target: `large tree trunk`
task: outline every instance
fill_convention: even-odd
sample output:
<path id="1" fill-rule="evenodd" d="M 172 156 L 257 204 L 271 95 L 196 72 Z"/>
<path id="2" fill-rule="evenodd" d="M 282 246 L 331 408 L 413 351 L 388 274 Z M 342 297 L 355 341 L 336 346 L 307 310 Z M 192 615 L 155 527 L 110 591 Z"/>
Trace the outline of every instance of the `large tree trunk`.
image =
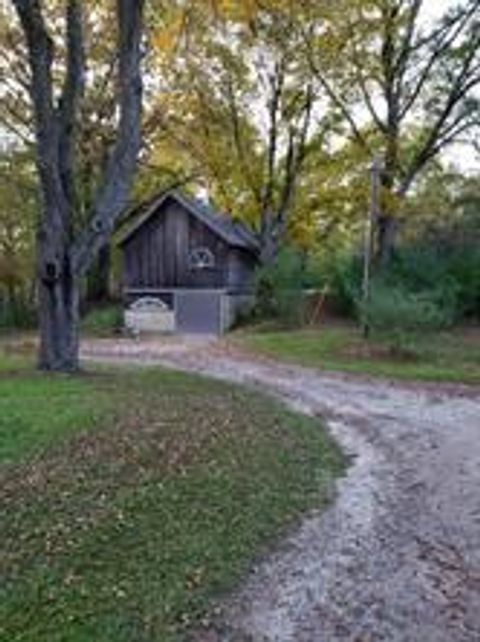
<path id="1" fill-rule="evenodd" d="M 395 192 L 395 178 L 398 172 L 398 129 L 396 119 L 396 106 L 390 107 L 393 112 L 388 119 L 392 121 L 389 125 L 389 132 L 385 160 L 385 166 L 381 175 L 381 182 L 382 192 L 380 196 L 380 211 L 377 220 L 377 236 L 376 243 L 377 249 L 376 254 L 377 264 L 381 270 L 387 270 L 390 265 L 394 252 L 398 225 L 397 216 L 398 214 L 396 204 L 397 196 Z"/>
<path id="2" fill-rule="evenodd" d="M 74 371 L 78 368 L 79 285 L 101 248 L 109 241 L 115 222 L 126 205 L 141 143 L 141 113 L 142 101 L 141 48 L 144 0 L 116 0 L 118 28 L 118 123 L 115 143 L 112 148 L 90 211 L 88 223 L 76 230 L 77 200 L 75 178 L 75 154 L 79 137 L 78 124 L 85 83 L 85 62 L 83 18 L 83 3 L 79 0 L 65 1 L 65 59 L 65 71 L 62 88 L 56 87 L 56 49 L 44 19 L 41 0 L 12 0 L 24 32 L 31 75 L 30 90 L 35 121 L 37 164 L 42 196 L 42 211 L 37 239 L 40 337 L 39 365 L 43 370 Z"/>
<path id="3" fill-rule="evenodd" d="M 39 269 L 38 287 L 39 305 L 39 328 L 40 332 L 39 369 L 50 371 L 75 372 L 79 367 L 78 347 L 79 343 L 79 284 L 72 272 L 67 258 L 57 273 L 53 264 L 41 263 Z"/>

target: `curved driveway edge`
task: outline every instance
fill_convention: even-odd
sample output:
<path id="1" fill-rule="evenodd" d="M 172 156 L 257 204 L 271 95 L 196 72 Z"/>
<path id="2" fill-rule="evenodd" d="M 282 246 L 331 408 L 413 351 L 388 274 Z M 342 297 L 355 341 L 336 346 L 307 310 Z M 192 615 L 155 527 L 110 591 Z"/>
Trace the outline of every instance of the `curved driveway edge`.
<path id="1" fill-rule="evenodd" d="M 480 393 L 447 387 L 403 385 L 334 375 L 263 361 L 227 351 L 214 345 L 197 345 L 177 351 L 174 346 L 161 352 L 100 355 L 93 344 L 84 347 L 87 358 L 156 363 L 260 387 L 277 395 L 298 410 L 327 417 L 332 434 L 354 458 L 347 477 L 339 482 L 337 500 L 324 514 L 313 514 L 279 547 L 253 570 L 242 588 L 227 600 L 217 624 L 198 633 L 197 640 L 305 642 L 478 642 L 480 638 Z"/>

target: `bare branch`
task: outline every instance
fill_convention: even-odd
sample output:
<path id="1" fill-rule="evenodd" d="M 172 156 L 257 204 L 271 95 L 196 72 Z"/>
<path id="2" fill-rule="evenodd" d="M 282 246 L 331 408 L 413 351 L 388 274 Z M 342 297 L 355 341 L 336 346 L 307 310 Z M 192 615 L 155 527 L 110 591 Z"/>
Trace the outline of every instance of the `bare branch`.
<path id="1" fill-rule="evenodd" d="M 417 20 L 425 0 L 413 0 L 409 13 L 407 26 L 404 38 L 400 45 L 398 56 L 394 66 L 395 75 L 399 78 L 398 87 L 400 88 L 406 71 L 408 67 L 408 62 L 411 52 L 417 24 Z"/>
<path id="2" fill-rule="evenodd" d="M 407 173 L 405 174 L 401 183 L 396 191 L 399 196 L 403 196 L 408 192 L 416 177 L 423 168 L 444 149 L 448 146 L 457 141 L 460 135 L 476 126 L 480 126 L 480 123 L 463 122 L 463 124 L 451 130 L 450 133 L 437 142 L 434 146 L 428 149 L 424 148 L 420 154 L 415 158 L 415 162 L 412 163 Z"/>
<path id="3" fill-rule="evenodd" d="M 357 73 L 356 78 L 358 83 L 366 106 L 374 122 L 380 131 L 385 133 L 388 131 L 388 127 L 386 123 L 381 119 L 376 108 L 375 109 L 374 101 L 369 92 L 367 87 L 366 82 L 360 67 L 357 65 Z"/>
<path id="4" fill-rule="evenodd" d="M 280 108 L 281 98 L 285 80 L 285 64 L 283 60 L 279 63 L 276 63 L 274 73 L 269 79 L 271 93 L 269 107 L 269 127 L 267 157 L 267 164 L 265 185 L 263 198 L 262 213 L 264 217 L 272 207 L 277 152 L 278 126 L 278 117 Z"/>
<path id="5" fill-rule="evenodd" d="M 412 88 L 408 92 L 405 92 L 405 99 L 400 112 L 400 119 L 403 120 L 408 114 L 416 102 L 430 76 L 435 65 L 449 50 L 468 24 L 470 20 L 478 10 L 473 4 L 469 11 L 456 14 L 452 20 L 446 22 L 441 30 L 434 30 L 429 38 L 421 40 L 413 45 L 408 53 L 410 54 L 424 48 L 425 44 L 431 45 L 431 49 L 430 53 L 426 55 L 426 61 L 423 67 L 417 75 Z"/>
<path id="6" fill-rule="evenodd" d="M 348 124 L 354 138 L 358 144 L 370 153 L 370 147 L 366 139 L 361 132 L 360 128 L 357 124 L 350 109 L 345 102 L 335 90 L 332 85 L 316 63 L 312 50 L 310 41 L 307 37 L 305 41 L 308 60 L 311 70 L 320 85 L 324 90 L 334 106 L 338 109 Z"/>
<path id="7" fill-rule="evenodd" d="M 242 172 L 258 206 L 262 206 L 262 195 L 256 184 L 251 171 L 249 163 L 246 156 L 242 137 L 240 121 L 233 85 L 231 78 L 229 77 L 226 84 L 229 111 L 232 123 L 233 137 L 237 154 Z"/>

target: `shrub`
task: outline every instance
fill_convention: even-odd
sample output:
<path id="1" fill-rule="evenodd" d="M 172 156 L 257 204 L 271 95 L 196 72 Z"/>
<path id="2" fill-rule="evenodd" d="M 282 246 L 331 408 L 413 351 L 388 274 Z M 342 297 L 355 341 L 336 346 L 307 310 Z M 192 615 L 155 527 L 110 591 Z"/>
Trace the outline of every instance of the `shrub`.
<path id="1" fill-rule="evenodd" d="M 352 316 L 355 312 L 355 302 L 361 287 L 361 279 L 362 273 L 359 259 L 351 254 L 331 252 L 309 256 L 305 263 L 305 269 L 303 277 L 303 284 L 306 289 L 323 290 L 328 289 L 329 310 L 339 314 Z"/>
<path id="2" fill-rule="evenodd" d="M 436 298 L 434 290 L 415 293 L 399 287 L 393 287 L 383 282 L 372 283 L 372 288 L 368 302 L 357 301 L 357 309 L 360 319 L 369 329 L 373 334 L 388 341 L 395 348 L 403 351 L 410 350 L 413 341 L 418 334 L 435 331 L 446 327 L 452 324 L 453 318 L 450 307 L 441 305 Z"/>
<path id="3" fill-rule="evenodd" d="M 383 288 L 402 291 L 404 299 L 410 295 L 415 299 L 423 300 L 427 299 L 441 308 L 446 318 L 457 321 L 467 318 L 480 318 L 480 247 L 473 243 L 450 247 L 430 246 L 422 241 L 398 248 L 387 271 L 382 275 Z M 324 273 L 328 275 L 329 288 L 335 309 L 341 314 L 354 316 L 361 290 L 362 274 L 363 269 L 361 256 L 356 255 L 335 257 L 329 264 L 323 266 Z"/>
<path id="4" fill-rule="evenodd" d="M 465 250 L 457 253 L 451 258 L 450 267 L 450 273 L 456 284 L 457 290 L 458 313 L 463 317 L 480 319 L 480 247 L 465 248 Z"/>
<path id="5" fill-rule="evenodd" d="M 280 251 L 273 264 L 258 269 L 256 277 L 256 289 L 257 301 L 255 311 L 255 317 L 265 319 L 274 319 L 286 326 L 295 326 L 301 324 L 303 315 L 303 293 L 305 269 L 303 260 L 299 253 L 292 249 L 287 248 Z"/>
<path id="6" fill-rule="evenodd" d="M 402 332 L 419 332 L 423 316 L 426 326 L 437 323 L 444 325 L 470 318 L 480 319 L 480 254 L 479 231 L 476 227 L 466 229 L 461 226 L 461 233 L 446 230 L 433 236 L 423 235 L 397 247 L 387 271 L 380 274 L 376 266 L 372 267 L 377 282 L 371 290 L 378 292 L 372 296 L 382 301 L 371 301 L 370 307 L 378 308 L 382 316 L 386 316 L 385 307 L 392 307 L 392 323 L 404 325 Z M 361 293 L 363 273 L 363 261 L 361 253 L 348 254 L 341 251 L 322 253 L 306 258 L 291 249 L 284 249 L 273 265 L 258 272 L 257 283 L 258 304 L 255 313 L 262 318 L 275 318 L 288 326 L 299 325 L 303 316 L 303 289 L 322 289 L 328 285 L 328 302 L 329 310 L 342 315 L 353 317 L 359 312 L 358 303 Z M 360 311 L 364 317 L 367 311 Z"/>
<path id="7" fill-rule="evenodd" d="M 348 316 L 355 316 L 356 304 L 361 291 L 362 276 L 363 270 L 361 257 L 357 255 L 349 256 L 344 255 L 337 258 L 335 262 L 332 266 L 329 287 L 333 306 L 337 313 Z"/>
<path id="8" fill-rule="evenodd" d="M 36 312 L 33 306 L 25 297 L 19 296 L 12 300 L 1 296 L 0 292 L 0 330 L 21 329 L 29 329 L 34 327 L 36 323 Z"/>

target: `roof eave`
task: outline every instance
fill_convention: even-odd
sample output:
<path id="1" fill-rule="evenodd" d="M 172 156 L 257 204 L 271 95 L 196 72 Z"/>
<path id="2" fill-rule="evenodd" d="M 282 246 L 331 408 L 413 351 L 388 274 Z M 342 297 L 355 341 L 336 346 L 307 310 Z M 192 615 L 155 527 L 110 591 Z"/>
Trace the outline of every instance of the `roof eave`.
<path id="1" fill-rule="evenodd" d="M 174 189 L 159 195 L 157 199 L 154 199 L 143 215 L 127 230 L 121 235 L 117 242 L 120 247 L 130 240 L 133 235 L 149 220 L 168 198 L 172 198 L 182 205 L 186 209 L 196 218 L 206 225 L 212 232 L 223 239 L 230 247 L 244 250 L 250 252 L 253 256 L 258 256 L 260 249 L 258 245 L 252 237 L 252 244 L 246 240 L 237 240 L 233 239 L 223 230 L 212 222 L 203 212 L 199 212 L 190 201 Z"/>

